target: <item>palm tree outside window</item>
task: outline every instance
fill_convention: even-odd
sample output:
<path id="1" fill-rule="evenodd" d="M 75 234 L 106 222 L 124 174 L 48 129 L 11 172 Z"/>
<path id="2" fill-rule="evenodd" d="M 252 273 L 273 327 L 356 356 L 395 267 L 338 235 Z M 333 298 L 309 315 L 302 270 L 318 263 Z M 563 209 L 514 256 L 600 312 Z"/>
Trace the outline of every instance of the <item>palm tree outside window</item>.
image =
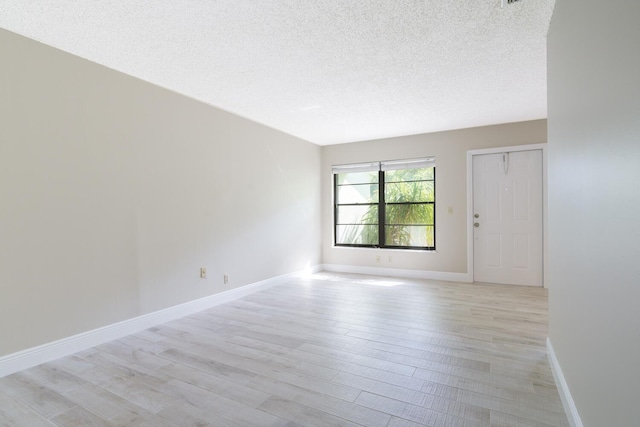
<path id="1" fill-rule="evenodd" d="M 334 184 L 334 233 L 336 246 L 373 247 L 435 250 L 435 158 L 430 158 L 378 162 L 337 166 L 333 166 Z"/>

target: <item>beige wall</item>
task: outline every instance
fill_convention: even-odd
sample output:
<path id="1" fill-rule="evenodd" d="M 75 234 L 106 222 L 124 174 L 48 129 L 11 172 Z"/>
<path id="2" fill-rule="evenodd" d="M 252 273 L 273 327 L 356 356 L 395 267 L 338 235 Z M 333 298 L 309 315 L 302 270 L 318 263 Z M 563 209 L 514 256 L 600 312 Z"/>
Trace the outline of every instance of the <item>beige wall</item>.
<path id="1" fill-rule="evenodd" d="M 394 138 L 322 147 L 323 263 L 335 264 L 454 273 L 467 273 L 467 218 L 466 205 L 467 195 L 466 154 L 468 150 L 539 143 L 546 142 L 546 120 L 532 121 Z M 347 248 L 333 247 L 332 165 L 384 160 L 416 158 L 428 156 L 436 156 L 436 252 Z M 381 255 L 381 263 L 376 262 L 377 255 Z M 452 214 L 447 212 L 452 207 Z M 392 262 L 387 261 L 392 255 Z"/>
<path id="2" fill-rule="evenodd" d="M 0 356 L 156 310 L 320 263 L 320 147 L 12 34 L 0 29 L 0 335 Z M 208 267 L 209 280 L 198 277 L 200 266 Z M 229 273 L 230 284 L 223 285 L 223 273 Z"/>
<path id="3" fill-rule="evenodd" d="M 640 183 L 640 24 L 640 1 L 627 0 L 611 3 L 594 0 L 565 0 L 557 2 L 548 38 L 548 86 L 549 120 L 548 172 L 549 176 L 550 339 L 584 426 L 637 426 L 640 421 L 640 368 Z"/>

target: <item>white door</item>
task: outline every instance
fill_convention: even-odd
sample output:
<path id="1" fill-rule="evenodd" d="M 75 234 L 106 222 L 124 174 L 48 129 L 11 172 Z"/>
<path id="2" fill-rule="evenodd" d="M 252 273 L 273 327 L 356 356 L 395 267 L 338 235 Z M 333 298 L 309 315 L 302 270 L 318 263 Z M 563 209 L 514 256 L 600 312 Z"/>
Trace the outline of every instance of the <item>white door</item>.
<path id="1" fill-rule="evenodd" d="M 542 286 L 543 253 L 542 202 L 542 150 L 533 150 L 473 156 L 473 172 L 474 248 L 474 281 L 507 284 Z"/>

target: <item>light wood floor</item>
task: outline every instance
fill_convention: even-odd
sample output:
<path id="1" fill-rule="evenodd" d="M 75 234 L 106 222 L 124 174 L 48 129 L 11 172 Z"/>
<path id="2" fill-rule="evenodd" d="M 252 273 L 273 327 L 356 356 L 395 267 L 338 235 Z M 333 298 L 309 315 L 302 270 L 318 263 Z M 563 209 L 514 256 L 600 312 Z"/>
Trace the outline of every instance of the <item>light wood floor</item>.
<path id="1" fill-rule="evenodd" d="M 545 346 L 547 331 L 547 293 L 545 289 L 497 285 L 449 283 L 322 273 L 307 279 L 285 279 L 283 284 L 212 309 L 0 379 L 0 425 L 5 426 L 266 426 L 351 426 L 568 426 L 548 363 Z"/>

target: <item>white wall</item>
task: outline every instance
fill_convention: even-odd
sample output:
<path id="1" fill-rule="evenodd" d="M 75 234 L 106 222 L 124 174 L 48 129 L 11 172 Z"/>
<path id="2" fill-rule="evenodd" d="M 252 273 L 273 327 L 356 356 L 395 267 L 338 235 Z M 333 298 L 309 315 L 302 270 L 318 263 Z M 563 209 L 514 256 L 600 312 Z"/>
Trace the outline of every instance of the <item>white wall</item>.
<path id="1" fill-rule="evenodd" d="M 516 145 L 546 143 L 546 120 L 532 121 L 386 139 L 323 147 L 322 153 L 323 263 L 371 268 L 385 268 L 452 273 L 467 273 L 467 222 L 466 203 L 467 197 L 466 154 L 468 150 Z M 436 156 L 436 252 L 333 247 L 333 234 L 332 165 L 384 160 L 415 158 L 427 156 Z M 381 263 L 376 262 L 377 255 L 381 255 Z M 448 213 L 450 207 L 453 213 Z M 392 256 L 392 262 L 387 260 Z"/>
<path id="2" fill-rule="evenodd" d="M 0 29 L 0 329 L 0 356 L 156 310 L 320 263 L 320 148 L 314 145 L 13 34 Z M 198 277 L 200 266 L 208 267 L 209 280 Z M 230 284 L 223 285 L 223 273 L 229 273 Z"/>
<path id="3" fill-rule="evenodd" d="M 595 0 L 563 0 L 557 2 L 548 39 L 548 79 L 549 127 L 548 168 L 549 177 L 550 339 L 584 426 L 637 426 L 640 421 L 640 242 L 640 24 L 640 1 L 624 0 L 612 3 Z"/>

